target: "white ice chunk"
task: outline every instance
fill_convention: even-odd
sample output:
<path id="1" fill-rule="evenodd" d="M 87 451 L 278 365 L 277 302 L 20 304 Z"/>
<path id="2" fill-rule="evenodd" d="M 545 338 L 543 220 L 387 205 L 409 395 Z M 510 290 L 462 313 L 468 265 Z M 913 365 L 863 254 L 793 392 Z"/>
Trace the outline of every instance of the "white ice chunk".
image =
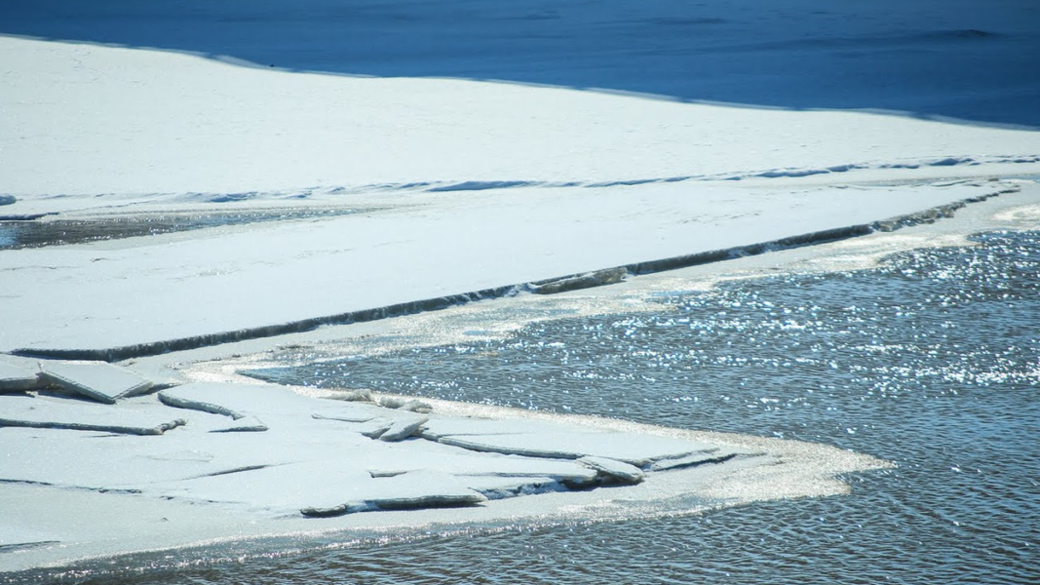
<path id="1" fill-rule="evenodd" d="M 11 391 L 21 391 L 36 388 L 39 384 L 39 367 L 33 362 L 26 360 L 27 363 L 14 362 L 5 360 L 0 360 L 0 392 Z"/>
<path id="2" fill-rule="evenodd" d="M 43 380 L 104 403 L 114 404 L 117 400 L 146 392 L 153 385 L 150 381 L 128 370 L 103 362 L 77 362 L 43 361 L 40 364 Z"/>

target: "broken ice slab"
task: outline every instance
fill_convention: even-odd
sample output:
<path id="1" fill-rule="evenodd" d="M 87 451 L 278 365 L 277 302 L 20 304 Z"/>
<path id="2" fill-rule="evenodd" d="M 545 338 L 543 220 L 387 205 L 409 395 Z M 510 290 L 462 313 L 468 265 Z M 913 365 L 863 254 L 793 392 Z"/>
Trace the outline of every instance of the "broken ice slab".
<path id="1" fill-rule="evenodd" d="M 412 417 L 402 417 L 394 421 L 392 425 L 383 433 L 379 437 L 380 440 L 389 442 L 402 440 L 413 436 L 423 424 L 427 422 L 430 418 L 423 416 L 416 416 Z"/>
<path id="2" fill-rule="evenodd" d="M 20 391 L 33 389 L 40 385 L 39 374 L 39 367 L 34 361 L 28 360 L 6 360 L 0 360 L 0 393 L 10 391 Z"/>
<path id="3" fill-rule="evenodd" d="M 128 370 L 114 366 L 105 362 L 79 362 L 41 361 L 40 364 L 43 380 L 98 401 L 113 405 L 117 400 L 146 392 L 153 385 L 150 381 Z"/>
<path id="4" fill-rule="evenodd" d="M 170 429 L 186 424 L 184 419 L 178 418 L 167 412 L 141 412 L 136 410 L 108 408 L 78 400 L 23 396 L 5 396 L 0 399 L 0 427 L 6 426 L 105 432 L 121 434 L 146 435 L 159 435 Z"/>
<path id="5" fill-rule="evenodd" d="M 407 443 L 392 443 L 385 446 L 387 456 L 369 460 L 365 467 L 374 476 L 388 477 L 421 470 L 449 473 L 461 478 L 467 476 L 530 477 L 548 477 L 563 484 L 580 487 L 594 484 L 598 475 L 596 471 L 575 461 L 477 452 L 428 441 L 416 441 Z"/>
<path id="6" fill-rule="evenodd" d="M 610 458 L 594 456 L 587 456 L 578 459 L 578 462 L 586 465 L 614 481 L 621 483 L 633 484 L 642 482 L 646 477 L 641 469 L 630 464 Z"/>
<path id="7" fill-rule="evenodd" d="M 216 383 L 193 383 L 163 390 L 158 393 L 159 399 L 166 405 L 240 418 L 249 415 L 255 415 L 269 424 L 288 418 L 332 418 L 357 422 L 365 422 L 390 411 L 372 405 L 314 398 L 300 395 L 285 387 L 274 385 L 253 384 L 249 385 Z"/>
<path id="8" fill-rule="evenodd" d="M 236 504 L 252 509 L 280 514 L 302 514 L 310 516 L 330 516 L 360 511 L 383 509 L 401 509 L 473 504 L 485 501 L 486 497 L 464 485 L 450 474 L 426 471 L 418 471 L 385 478 L 375 478 L 348 457 L 341 459 L 327 459 L 238 469 L 230 472 L 174 481 L 151 483 L 139 486 L 143 494 L 161 497 Z"/>
<path id="9" fill-rule="evenodd" d="M 709 451 L 717 448 L 711 445 L 659 436 L 630 433 L 608 433 L 561 431 L 551 431 L 520 434 L 469 435 L 452 435 L 440 437 L 439 442 L 472 450 L 537 457 L 568 459 L 577 459 L 588 456 L 599 456 L 617 460 L 642 468 L 659 459 L 672 459 L 689 455 L 699 451 Z"/>
<path id="10" fill-rule="evenodd" d="M 267 426 L 255 416 L 249 415 L 233 420 L 230 424 L 211 429 L 209 432 L 216 433 L 242 432 L 263 432 L 268 430 Z"/>
<path id="11" fill-rule="evenodd" d="M 534 283 L 530 287 L 532 292 L 538 294 L 552 294 L 618 283 L 622 281 L 629 271 L 624 267 L 606 269 Z"/>
<path id="12" fill-rule="evenodd" d="M 15 525 L 5 522 L 0 524 L 0 553 L 2 553 L 60 543 L 60 539 L 53 535 L 22 525 Z"/>
<path id="13" fill-rule="evenodd" d="M 409 412 L 389 413 L 387 417 L 382 416 L 365 420 L 358 420 L 358 416 L 348 417 L 334 415 L 328 416 L 317 413 L 313 414 L 313 418 L 323 420 L 331 420 L 346 423 L 343 428 L 355 432 L 372 439 L 377 439 L 387 442 L 396 442 L 417 435 L 422 425 L 430 419 L 426 416 L 416 415 Z"/>
<path id="14" fill-rule="evenodd" d="M 560 482 L 550 477 L 526 476 L 473 475 L 475 476 L 455 476 L 465 486 L 484 495 L 489 499 L 499 499 L 546 492 L 551 491 L 562 491 L 566 489 Z"/>

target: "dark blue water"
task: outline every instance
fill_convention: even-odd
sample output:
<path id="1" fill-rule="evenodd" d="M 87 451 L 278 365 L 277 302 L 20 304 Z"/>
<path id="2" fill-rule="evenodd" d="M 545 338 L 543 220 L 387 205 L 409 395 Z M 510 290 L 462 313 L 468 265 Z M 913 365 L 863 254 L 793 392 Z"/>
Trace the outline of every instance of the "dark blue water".
<path id="1" fill-rule="evenodd" d="M 247 210 L 224 212 L 188 212 L 140 214 L 85 220 L 65 219 L 39 220 L 0 220 L 0 250 L 41 247 L 55 245 L 75 244 L 163 234 L 177 232 L 254 223 L 291 220 L 328 218 L 353 213 L 353 210 L 337 209 L 299 208 L 273 211 Z"/>
<path id="2" fill-rule="evenodd" d="M 83 582 L 170 583 L 607 583 L 1040 583 L 1040 231 L 981 235 L 976 248 L 921 250 L 894 257 L 878 269 L 849 273 L 783 276 L 728 284 L 711 293 L 660 298 L 660 311 L 544 322 L 502 341 L 421 349 L 262 372 L 264 377 L 282 382 L 365 387 L 383 391 L 554 411 L 611 416 L 676 427 L 725 431 L 817 441 L 895 461 L 897 469 L 848 476 L 854 491 L 848 496 L 762 503 L 696 515 L 605 523 L 511 528 L 378 541 L 153 572 L 140 577 L 92 569 Z"/>
<path id="3" fill-rule="evenodd" d="M 683 0 L 511 0 L 445 0 L 421 2 L 406 0 L 104 0 L 3 0 L 0 33 L 232 56 L 265 66 L 388 77 L 458 77 L 649 93 L 685 100 L 704 100 L 795 109 L 889 109 L 925 117 L 946 116 L 987 123 L 1007 123 L 1040 127 L 1040 70 L 1035 63 L 1040 50 L 1040 5 L 1034 0 L 879 0 L 857 2 L 825 0 L 736 0 L 695 2 Z"/>

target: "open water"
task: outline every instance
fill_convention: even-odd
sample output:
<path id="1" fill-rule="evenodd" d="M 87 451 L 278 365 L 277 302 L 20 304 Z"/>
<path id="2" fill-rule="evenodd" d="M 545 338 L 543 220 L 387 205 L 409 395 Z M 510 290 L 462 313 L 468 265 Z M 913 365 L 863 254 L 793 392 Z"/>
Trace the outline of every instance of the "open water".
<path id="1" fill-rule="evenodd" d="M 519 527 L 364 542 L 235 560 L 224 558 L 186 568 L 129 575 L 87 569 L 82 582 L 307 584 L 320 583 L 930 583 L 1038 583 L 1040 575 L 1040 232 L 1001 232 L 978 236 L 976 247 L 920 250 L 895 256 L 878 269 L 845 273 L 787 275 L 726 284 L 713 292 L 661 296 L 659 311 L 553 321 L 534 325 L 505 340 L 413 350 L 262 372 L 264 377 L 282 382 L 373 388 L 382 391 L 544 410 L 615 417 L 668 426 L 736 432 L 822 442 L 888 459 L 898 468 L 847 476 L 854 489 L 848 496 L 762 503 L 692 515 L 591 524 Z"/>

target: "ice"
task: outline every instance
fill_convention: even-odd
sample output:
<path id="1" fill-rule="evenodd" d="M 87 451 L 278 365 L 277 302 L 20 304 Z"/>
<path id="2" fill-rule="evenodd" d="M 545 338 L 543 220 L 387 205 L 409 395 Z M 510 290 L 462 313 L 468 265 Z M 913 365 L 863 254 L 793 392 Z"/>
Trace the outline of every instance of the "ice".
<path id="1" fill-rule="evenodd" d="M 0 553 L 8 552 L 60 543 L 60 539 L 53 535 L 35 529 L 30 526 L 14 525 L 4 522 L 0 526 Z"/>
<path id="2" fill-rule="evenodd" d="M 439 438 L 439 442 L 478 451 L 486 451 L 535 457 L 545 457 L 567 459 L 577 459 L 587 456 L 607 457 L 639 467 L 644 467 L 659 459 L 670 459 L 685 456 L 698 451 L 710 451 L 714 446 L 649 435 L 637 435 L 625 433 L 602 433 L 555 431 L 542 433 L 479 435 L 452 435 Z"/>
<path id="3" fill-rule="evenodd" d="M 0 395 L 0 482 L 4 482 L 0 550 L 0 571 L 60 540 L 48 562 L 244 534 L 365 525 L 303 518 L 393 509 L 467 505 L 439 519 L 451 522 L 544 512 L 530 502 L 554 502 L 569 516 L 569 503 L 599 491 L 604 507 L 614 495 L 670 498 L 711 484 L 712 496 L 737 499 L 762 488 L 728 491 L 735 476 L 712 468 L 750 470 L 746 477 L 783 477 L 798 495 L 841 492 L 833 474 L 883 466 L 879 461 L 817 446 L 749 448 L 709 444 L 686 432 L 624 432 L 515 416 L 492 419 L 447 418 L 416 403 L 396 409 L 310 398 L 278 386 L 215 384 L 212 370 L 196 378 L 194 347 L 228 358 L 221 345 L 255 339 L 250 351 L 268 351 L 279 343 L 274 336 L 427 311 L 480 300 L 612 285 L 635 291 L 642 274 L 869 234 L 949 217 L 965 205 L 1024 188 L 1010 179 L 1040 170 L 1040 132 L 944 120 L 1037 124 L 1036 33 L 1024 1 L 997 11 L 984 2 L 961 2 L 955 10 L 893 0 L 811 10 L 812 2 L 738 2 L 724 6 L 661 1 L 569 4 L 478 2 L 387 3 L 341 19 L 328 0 L 311 0 L 299 18 L 280 18 L 291 2 L 234 0 L 199 11 L 170 3 L 134 3 L 117 17 L 90 7 L 70 13 L 64 0 L 42 0 L 11 6 L 0 23 L 5 127 L 0 139 L 4 160 L 3 222 L 83 221 L 87 226 L 172 213 L 277 213 L 298 207 L 338 214 L 70 244 L 0 252 L 0 351 L 57 359 L 123 360 L 148 355 L 170 366 L 46 363 L 43 379 L 110 405 L 56 395 Z M 0 355 L 0 391 L 31 389 L 35 366 Z M 168 541 L 164 514 L 174 509 L 191 519 Z M 384 514 L 387 523 L 422 522 L 433 516 Z M 135 370 L 168 389 L 149 396 Z M 569 490 L 618 483 L 639 485 L 565 493 Z M 371 27 L 393 12 L 393 27 Z M 538 493 L 517 505 L 506 498 Z"/>
<path id="4" fill-rule="evenodd" d="M 615 268 L 591 272 L 570 277 L 535 283 L 532 288 L 532 292 L 539 294 L 551 294 L 616 283 L 621 281 L 628 272 L 626 268 Z"/>
<path id="5" fill-rule="evenodd" d="M 388 429 L 380 434 L 378 438 L 382 441 L 390 442 L 403 440 L 412 436 L 418 432 L 421 426 L 427 422 L 430 418 L 423 416 L 415 416 L 413 417 L 402 417 L 394 421 Z"/>
<path id="6" fill-rule="evenodd" d="M 423 437 L 435 441 L 445 437 L 465 436 L 470 435 L 525 434 L 540 432 L 558 432 L 567 430 L 566 426 L 559 423 L 530 420 L 519 420 L 513 419 L 499 420 L 472 418 L 461 418 L 446 417 L 432 419 L 425 426 L 422 432 Z"/>
<path id="7" fill-rule="evenodd" d="M 42 379 L 66 389 L 98 401 L 114 405 L 117 400 L 146 392 L 152 387 L 152 383 L 133 372 L 104 362 L 84 363 L 40 361 Z"/>
<path id="8" fill-rule="evenodd" d="M 40 384 L 39 367 L 35 361 L 8 357 L 7 359 L 0 359 L 0 393 L 12 391 L 21 391 L 35 388 Z"/>
<path id="9" fill-rule="evenodd" d="M 193 383 L 159 391 L 159 399 L 168 405 L 229 416 L 236 419 L 249 415 L 254 415 L 271 422 L 287 418 L 327 418 L 357 422 L 365 422 L 377 417 L 388 415 L 391 411 L 366 404 L 327 400 L 319 400 L 302 396 L 286 388 L 275 385 L 256 385 L 209 383 Z"/>
<path id="10" fill-rule="evenodd" d="M 397 510 L 438 507 L 451 507 L 478 504 L 487 500 L 487 497 L 467 487 L 457 479 L 450 475 L 434 472 L 413 472 L 387 478 L 372 479 L 368 482 L 352 485 L 350 490 L 344 490 L 350 498 L 337 506 L 317 507 L 309 507 L 300 511 L 306 516 L 325 517 L 372 509 L 389 510 Z"/>
<path id="11" fill-rule="evenodd" d="M 708 463 L 720 463 L 742 454 L 746 455 L 747 453 L 732 449 L 726 448 L 720 448 L 675 458 L 669 458 L 658 460 L 652 463 L 650 467 L 650 471 L 665 471 L 669 470 L 695 466 Z"/>
<path id="12" fill-rule="evenodd" d="M 567 489 L 558 480 L 547 477 L 525 476 L 477 475 L 471 476 L 456 476 L 463 485 L 482 494 L 489 499 L 499 499 L 538 493 L 546 491 L 559 491 Z"/>
<path id="13" fill-rule="evenodd" d="M 609 478 L 618 482 L 632 484 L 641 482 L 645 479 L 645 475 L 641 469 L 633 465 L 614 459 L 596 456 L 587 456 L 577 459 L 579 463 L 589 466 Z"/>
<path id="14" fill-rule="evenodd" d="M 185 424 L 185 420 L 174 416 L 173 412 L 162 408 L 138 409 L 121 409 L 102 406 L 71 399 L 60 399 L 41 397 L 7 396 L 0 399 L 0 426 L 75 430 L 140 435 L 160 435 L 169 430 Z"/>

